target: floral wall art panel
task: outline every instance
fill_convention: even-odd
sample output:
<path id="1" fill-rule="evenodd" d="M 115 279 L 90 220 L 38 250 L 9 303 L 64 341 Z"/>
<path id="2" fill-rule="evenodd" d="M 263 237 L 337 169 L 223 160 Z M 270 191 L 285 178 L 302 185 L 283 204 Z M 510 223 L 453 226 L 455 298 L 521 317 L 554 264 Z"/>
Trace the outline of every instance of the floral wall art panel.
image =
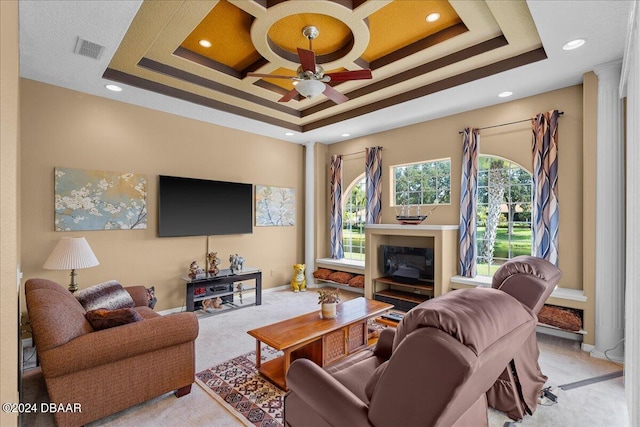
<path id="1" fill-rule="evenodd" d="M 77 169 L 56 167 L 54 170 L 55 180 L 55 231 L 71 231 L 125 229 L 147 229 L 147 181 L 145 176 L 132 173 Z"/>
<path id="2" fill-rule="evenodd" d="M 256 201 L 255 205 L 256 213 L 256 226 L 290 226 L 295 225 L 295 189 L 290 188 L 256 185 L 255 192 Z"/>

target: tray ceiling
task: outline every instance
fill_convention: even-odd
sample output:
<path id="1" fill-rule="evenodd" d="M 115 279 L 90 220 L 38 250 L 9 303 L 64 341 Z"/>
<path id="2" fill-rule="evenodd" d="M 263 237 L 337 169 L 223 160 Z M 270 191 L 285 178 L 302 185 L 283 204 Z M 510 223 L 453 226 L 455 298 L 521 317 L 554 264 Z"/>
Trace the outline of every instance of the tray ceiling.
<path id="1" fill-rule="evenodd" d="M 148 0 L 143 2 L 103 75 L 104 78 L 284 128 L 303 133 L 544 59 L 546 55 L 526 2 L 500 1 L 341 0 L 337 1 L 220 0 L 205 0 L 194 2 L 161 2 Z M 328 71 L 372 69 L 373 79 L 330 84 L 350 98 L 339 106 L 321 95 L 310 99 L 299 98 L 283 103 L 277 101 L 293 87 L 289 80 L 247 77 L 248 72 L 295 75 L 298 65 L 297 47 L 309 49 L 309 42 L 301 33 L 306 25 L 315 25 L 321 33 L 312 43 L 319 65 Z M 426 16 L 435 12 L 440 14 L 440 19 L 431 23 L 426 21 Z M 204 39 L 211 42 L 211 48 L 204 48 L 198 42 Z"/>

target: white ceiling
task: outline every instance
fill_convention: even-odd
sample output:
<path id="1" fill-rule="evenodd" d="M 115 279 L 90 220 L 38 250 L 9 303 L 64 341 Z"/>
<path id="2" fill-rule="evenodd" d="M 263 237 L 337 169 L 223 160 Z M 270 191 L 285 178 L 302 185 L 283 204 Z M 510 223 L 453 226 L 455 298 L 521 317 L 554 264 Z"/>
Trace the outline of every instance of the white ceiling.
<path id="1" fill-rule="evenodd" d="M 353 138 L 537 94 L 581 83 L 583 74 L 600 64 L 622 59 L 627 27 L 632 1 L 628 0 L 583 1 L 547 0 L 528 0 L 527 3 L 536 25 L 548 59 L 517 68 L 339 123 L 291 136 L 285 136 L 286 129 L 121 84 L 124 90 L 117 93 L 108 91 L 104 87 L 109 81 L 101 78 L 142 2 L 138 0 L 96 1 L 32 1 L 20 0 L 20 76 L 26 78 L 78 91 L 295 143 L 319 142 L 328 144 L 345 140 L 341 135 L 347 133 Z M 75 43 L 78 37 L 103 45 L 106 49 L 98 61 L 74 54 Z M 562 51 L 562 44 L 577 38 L 586 38 L 586 46 L 573 51 Z M 501 99 L 496 95 L 507 90 L 514 92 L 512 97 Z"/>

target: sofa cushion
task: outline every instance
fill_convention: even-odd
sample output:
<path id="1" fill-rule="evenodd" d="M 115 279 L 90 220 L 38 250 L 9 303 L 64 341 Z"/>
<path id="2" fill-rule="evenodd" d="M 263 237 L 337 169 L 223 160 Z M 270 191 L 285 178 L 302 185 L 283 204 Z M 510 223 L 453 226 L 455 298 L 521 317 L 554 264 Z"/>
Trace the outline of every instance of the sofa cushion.
<path id="1" fill-rule="evenodd" d="M 136 322 L 143 320 L 143 319 L 134 308 L 123 308 L 112 310 L 103 309 L 99 309 L 88 311 L 85 315 L 85 317 L 89 322 L 94 330 L 101 330 Z"/>
<path id="2" fill-rule="evenodd" d="M 133 299 L 130 294 L 126 291 L 120 283 L 114 280 L 102 283 L 82 290 L 76 293 L 76 298 L 82 305 L 86 311 L 96 310 L 101 308 L 111 310 L 123 308 L 131 308 L 135 306 Z"/>

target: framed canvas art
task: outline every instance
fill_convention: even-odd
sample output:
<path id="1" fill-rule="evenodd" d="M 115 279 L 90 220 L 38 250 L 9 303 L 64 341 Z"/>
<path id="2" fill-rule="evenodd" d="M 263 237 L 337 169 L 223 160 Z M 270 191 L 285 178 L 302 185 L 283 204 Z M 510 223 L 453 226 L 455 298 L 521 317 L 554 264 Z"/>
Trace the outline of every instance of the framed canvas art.
<path id="1" fill-rule="evenodd" d="M 137 174 L 124 172 L 113 172 L 55 167 L 54 171 L 55 225 L 55 231 L 107 230 L 120 229 L 147 229 L 147 181 L 145 176 Z"/>
<path id="2" fill-rule="evenodd" d="M 256 226 L 290 226 L 295 225 L 295 218 L 296 214 L 295 203 L 295 189 L 291 188 L 279 187 L 256 185 L 255 192 Z"/>

